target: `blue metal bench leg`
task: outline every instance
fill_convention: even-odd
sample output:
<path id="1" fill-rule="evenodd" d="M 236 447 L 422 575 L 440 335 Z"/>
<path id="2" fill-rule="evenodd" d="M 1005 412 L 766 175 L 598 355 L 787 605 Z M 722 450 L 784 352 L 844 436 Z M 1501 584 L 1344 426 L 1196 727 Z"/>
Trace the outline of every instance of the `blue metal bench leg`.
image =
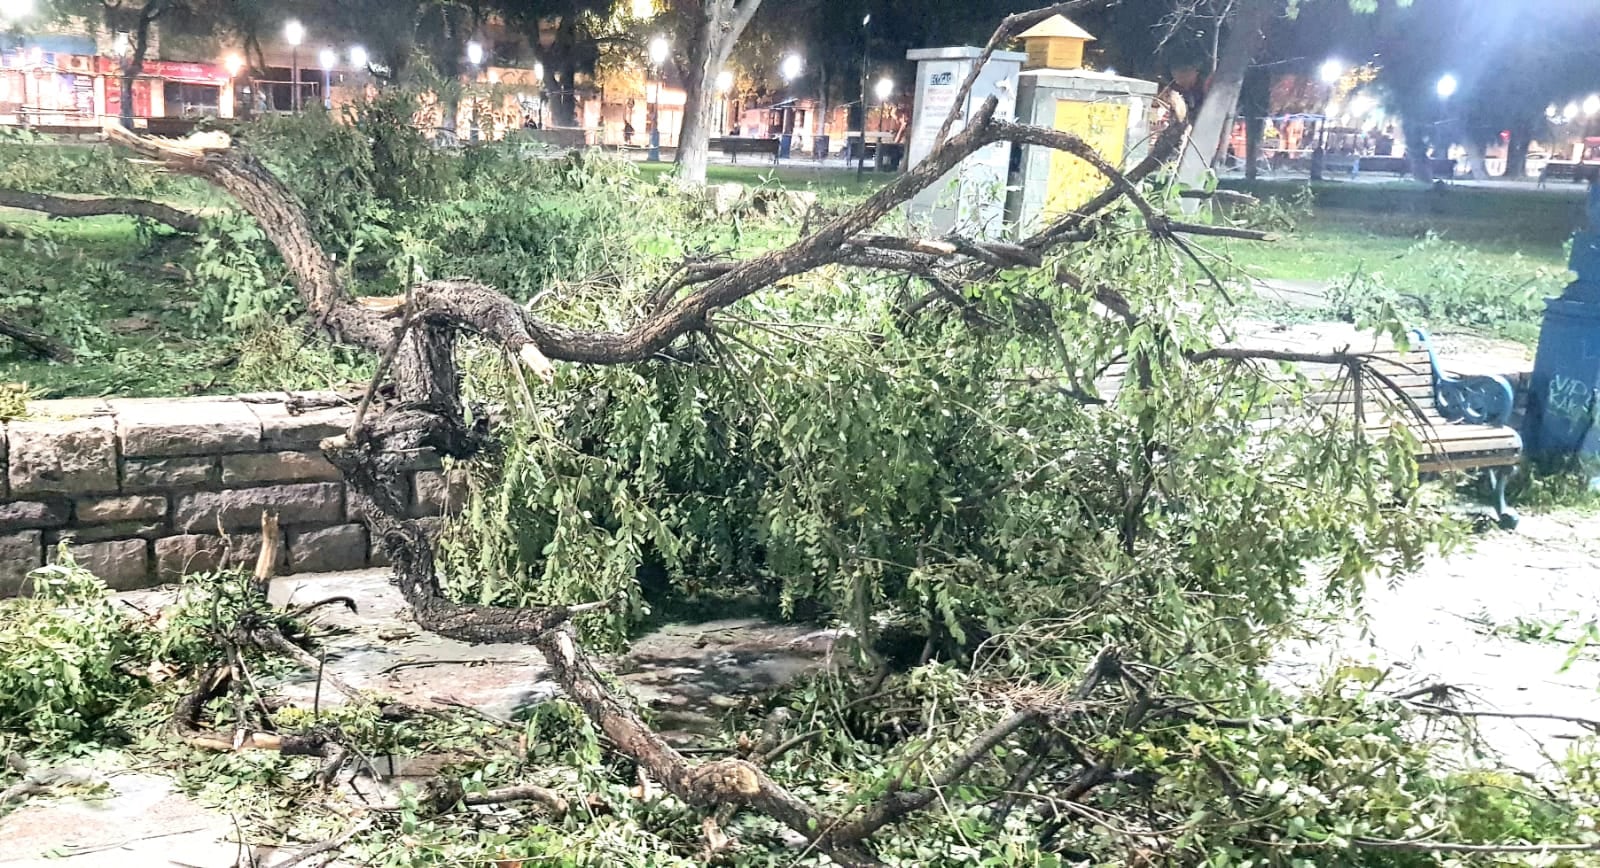
<path id="1" fill-rule="evenodd" d="M 1513 465 L 1506 468 L 1492 468 L 1488 470 L 1490 483 L 1494 487 L 1495 499 L 1498 521 L 1501 528 L 1508 530 L 1513 530 L 1519 525 L 1520 517 L 1517 512 L 1508 506 L 1506 494 L 1507 487 L 1510 481 L 1519 471 L 1519 466 Z"/>

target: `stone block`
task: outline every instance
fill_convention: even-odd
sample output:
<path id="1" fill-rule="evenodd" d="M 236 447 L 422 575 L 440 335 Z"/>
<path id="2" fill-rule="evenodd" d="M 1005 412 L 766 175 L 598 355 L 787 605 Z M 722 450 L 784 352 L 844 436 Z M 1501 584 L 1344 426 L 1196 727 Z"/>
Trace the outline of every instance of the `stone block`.
<path id="1" fill-rule="evenodd" d="M 461 510 L 467 494 L 467 475 L 465 470 L 456 469 L 448 471 L 418 471 L 413 474 L 412 515 L 419 517 L 424 516 L 453 515 Z"/>
<path id="2" fill-rule="evenodd" d="M 61 527 L 68 523 L 71 507 L 70 502 L 64 498 L 45 498 L 33 501 L 15 501 L 7 503 L 0 503 L 0 532 L 19 530 Z"/>
<path id="3" fill-rule="evenodd" d="M 287 404 L 252 404 L 246 405 L 256 417 L 261 427 L 263 445 L 269 449 L 302 451 L 316 448 L 323 438 L 346 432 L 354 418 L 354 406 L 324 408 L 291 413 Z"/>
<path id="4" fill-rule="evenodd" d="M 186 574 L 210 572 L 222 568 L 229 547 L 226 539 L 215 535 L 193 534 L 165 537 L 154 541 L 156 576 L 160 582 L 175 582 Z"/>
<path id="5" fill-rule="evenodd" d="M 116 497 L 81 499 L 76 502 L 75 518 L 78 524 L 91 524 L 164 519 L 167 511 L 167 498 L 160 495 L 129 495 Z"/>
<path id="6" fill-rule="evenodd" d="M 108 524 L 73 527 L 45 532 L 46 545 L 53 545 L 63 539 L 70 539 L 82 542 L 91 542 L 132 538 L 153 539 L 170 534 L 171 528 L 163 522 L 137 521 L 127 521 Z"/>
<path id="7" fill-rule="evenodd" d="M 28 402 L 28 415 L 31 419 L 42 420 L 61 420 L 97 416 L 109 416 L 113 412 L 109 402 L 101 398 L 68 398 L 33 401 Z"/>
<path id="8" fill-rule="evenodd" d="M 8 475 L 11 496 L 15 497 L 35 492 L 110 493 L 117 491 L 118 482 L 116 434 L 112 420 L 107 417 L 87 417 L 61 421 L 15 421 L 8 424 Z"/>
<path id="9" fill-rule="evenodd" d="M 234 401 L 190 401 L 121 400 L 113 402 L 123 455 L 135 457 L 158 457 L 256 451 L 261 445 L 261 423 L 245 404 Z"/>
<path id="10" fill-rule="evenodd" d="M 18 533 L 0 534 L 0 597 L 17 596 L 24 589 L 28 573 L 43 564 L 43 549 L 42 532 L 38 530 L 29 530 Z"/>
<path id="11" fill-rule="evenodd" d="M 227 485 L 264 482 L 335 481 L 341 478 L 339 471 L 318 452 L 281 451 L 264 453 L 229 455 L 222 458 L 222 484 Z"/>
<path id="12" fill-rule="evenodd" d="M 221 528 L 224 532 L 260 528 L 262 512 L 277 513 L 282 526 L 329 525 L 343 522 L 343 485 L 336 483 L 304 483 L 218 491 L 196 492 L 180 495 L 175 504 L 173 520 L 175 528 L 186 533 L 202 532 Z"/>
<path id="13" fill-rule="evenodd" d="M 323 529 L 290 531 L 289 538 L 290 567 L 294 573 L 325 572 L 360 569 L 366 566 L 369 552 L 366 530 L 361 525 L 348 524 Z"/>
<path id="14" fill-rule="evenodd" d="M 68 549 L 78 566 L 90 571 L 114 590 L 124 591 L 150 587 L 153 583 L 150 573 L 149 542 L 141 539 L 70 543 Z M 53 562 L 56 558 L 55 549 L 49 554 Z"/>
<path id="15" fill-rule="evenodd" d="M 122 490 L 128 492 L 197 487 L 215 483 L 219 478 L 218 459 L 198 457 L 193 458 L 141 459 L 124 459 Z"/>

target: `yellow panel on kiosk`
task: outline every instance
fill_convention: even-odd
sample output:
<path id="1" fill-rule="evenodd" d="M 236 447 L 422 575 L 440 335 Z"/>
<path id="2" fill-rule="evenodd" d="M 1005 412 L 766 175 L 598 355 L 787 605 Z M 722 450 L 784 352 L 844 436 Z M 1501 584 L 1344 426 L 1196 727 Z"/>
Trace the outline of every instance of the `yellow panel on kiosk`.
<path id="1" fill-rule="evenodd" d="M 1075 133 L 1113 166 L 1119 166 L 1124 159 L 1129 118 L 1128 105 L 1116 103 L 1094 103 L 1070 100 L 1057 100 L 1054 129 Z M 1063 151 L 1055 151 L 1052 155 L 1044 211 L 1045 217 L 1055 217 L 1085 204 L 1107 186 L 1108 180 L 1088 163 Z"/>

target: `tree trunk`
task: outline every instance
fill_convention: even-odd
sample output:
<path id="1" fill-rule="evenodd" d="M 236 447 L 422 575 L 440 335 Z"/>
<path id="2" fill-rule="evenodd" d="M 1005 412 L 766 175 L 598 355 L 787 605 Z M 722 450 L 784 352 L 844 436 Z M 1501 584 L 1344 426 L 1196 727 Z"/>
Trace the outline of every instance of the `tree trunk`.
<path id="1" fill-rule="evenodd" d="M 1195 117 L 1190 146 L 1185 149 L 1179 169 L 1179 181 L 1191 185 L 1199 184 L 1226 140 L 1229 119 L 1234 115 L 1246 73 L 1262 41 L 1263 32 L 1277 10 L 1279 0 L 1241 0 L 1239 11 L 1231 22 L 1218 59 L 1215 75 Z"/>
<path id="2" fill-rule="evenodd" d="M 1248 117 L 1246 123 L 1246 131 L 1245 178 L 1250 181 L 1256 181 L 1258 174 L 1258 163 L 1260 159 L 1266 121 L 1265 117 Z"/>
<path id="3" fill-rule="evenodd" d="M 1431 184 L 1433 179 L 1431 163 L 1428 154 L 1428 139 L 1424 132 L 1426 128 L 1418 114 L 1416 122 L 1409 119 L 1414 115 L 1407 115 L 1407 121 L 1403 125 L 1407 156 L 1413 178 L 1420 183 Z"/>
<path id="4" fill-rule="evenodd" d="M 1467 155 L 1470 177 L 1476 180 L 1485 180 L 1490 177 L 1487 169 L 1485 151 L 1481 141 L 1476 138 L 1467 130 L 1463 130 L 1460 134 L 1460 141 Z"/>
<path id="5" fill-rule="evenodd" d="M 1530 137 L 1525 129 L 1519 122 L 1511 126 L 1507 149 L 1505 172 L 1503 176 L 1504 180 L 1524 180 L 1527 176 L 1527 157 L 1530 145 Z"/>
<path id="6" fill-rule="evenodd" d="M 134 121 L 134 82 L 141 72 L 148 52 L 151 27 L 156 18 L 161 14 L 163 0 L 149 0 L 140 11 L 133 37 L 132 53 L 121 63 L 121 86 L 122 90 L 119 117 L 121 125 L 126 129 L 132 129 Z"/>
<path id="7" fill-rule="evenodd" d="M 684 72 L 685 102 L 676 155 L 678 178 L 681 183 L 699 185 L 705 183 L 715 95 L 715 80 L 761 0 L 706 0 L 703 9 L 704 18 L 697 23 L 695 36 Z"/>

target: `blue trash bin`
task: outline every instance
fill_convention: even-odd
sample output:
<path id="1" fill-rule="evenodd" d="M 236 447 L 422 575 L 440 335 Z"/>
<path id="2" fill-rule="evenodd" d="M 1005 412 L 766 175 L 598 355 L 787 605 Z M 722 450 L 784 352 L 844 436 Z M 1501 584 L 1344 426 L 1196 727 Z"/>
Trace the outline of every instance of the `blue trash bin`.
<path id="1" fill-rule="evenodd" d="M 793 140 L 793 134 L 786 133 L 779 136 L 779 142 L 778 159 L 789 158 Z"/>

